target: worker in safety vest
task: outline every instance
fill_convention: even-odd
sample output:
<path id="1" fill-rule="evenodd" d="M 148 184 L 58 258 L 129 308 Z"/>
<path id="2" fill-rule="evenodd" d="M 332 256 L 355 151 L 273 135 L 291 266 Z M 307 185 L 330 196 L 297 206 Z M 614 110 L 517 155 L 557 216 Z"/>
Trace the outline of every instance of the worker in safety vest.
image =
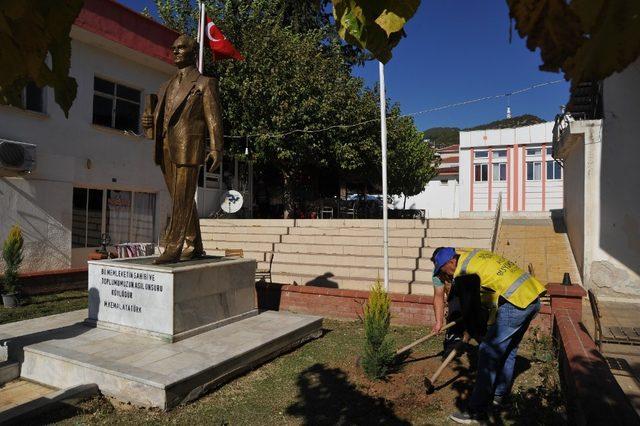
<path id="1" fill-rule="evenodd" d="M 518 347 L 531 321 L 540 309 L 539 297 L 546 289 L 539 281 L 512 262 L 492 252 L 478 249 L 467 252 L 457 253 L 455 249 L 450 247 L 440 247 L 436 252 L 433 259 L 435 276 L 445 283 L 462 276 L 475 275 L 479 277 L 481 289 L 493 295 L 490 299 L 483 298 L 483 303 L 497 304 L 497 314 L 478 349 L 478 362 L 476 382 L 468 404 L 468 410 L 450 415 L 450 419 L 458 423 L 469 424 L 485 419 L 490 405 L 500 406 L 506 402 L 511 390 L 515 363 Z M 439 311 L 444 305 L 444 291 L 439 291 L 437 287 L 434 292 L 434 305 L 436 320 L 435 331 L 442 327 L 444 313 Z"/>

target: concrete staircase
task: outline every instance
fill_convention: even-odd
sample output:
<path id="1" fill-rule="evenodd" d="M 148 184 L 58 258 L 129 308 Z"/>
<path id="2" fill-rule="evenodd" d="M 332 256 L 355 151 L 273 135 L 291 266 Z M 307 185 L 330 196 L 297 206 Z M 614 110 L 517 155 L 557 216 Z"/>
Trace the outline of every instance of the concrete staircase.
<path id="1" fill-rule="evenodd" d="M 205 249 L 209 254 L 222 255 L 225 249 L 243 249 L 246 257 L 256 258 L 259 268 L 271 268 L 272 282 L 348 289 L 367 290 L 374 281 L 383 276 L 382 220 L 354 219 L 249 220 L 201 219 L 201 226 Z M 414 220 L 390 220 L 389 225 L 389 247 L 390 291 L 396 293 L 429 295 L 433 293 L 431 256 L 435 247 L 442 246 L 490 249 L 494 223 L 492 219 L 431 219 L 426 221 Z"/>

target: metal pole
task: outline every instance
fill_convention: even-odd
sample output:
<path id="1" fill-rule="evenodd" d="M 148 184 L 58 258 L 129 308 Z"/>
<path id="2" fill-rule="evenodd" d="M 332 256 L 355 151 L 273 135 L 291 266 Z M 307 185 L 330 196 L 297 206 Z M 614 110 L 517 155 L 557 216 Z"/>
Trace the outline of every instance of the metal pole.
<path id="1" fill-rule="evenodd" d="M 383 204 L 383 246 L 384 268 L 384 288 L 387 293 L 389 290 L 389 282 L 388 239 L 388 223 L 387 200 L 387 138 L 386 115 L 386 96 L 385 91 L 384 68 L 383 63 L 379 62 L 380 96 L 381 139 L 382 170 Z"/>
<path id="2" fill-rule="evenodd" d="M 199 29 L 198 40 L 199 38 L 198 69 L 201 74 L 203 73 L 204 48 L 205 22 L 205 7 L 204 2 L 200 2 L 200 10 Z"/>

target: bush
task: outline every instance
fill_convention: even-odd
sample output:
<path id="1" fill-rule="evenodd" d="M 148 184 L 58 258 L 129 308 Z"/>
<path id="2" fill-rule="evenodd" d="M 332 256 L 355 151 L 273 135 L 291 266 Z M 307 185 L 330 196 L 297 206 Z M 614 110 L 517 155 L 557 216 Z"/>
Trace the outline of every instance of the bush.
<path id="1" fill-rule="evenodd" d="M 365 338 L 364 353 L 362 359 L 362 364 L 365 374 L 372 379 L 381 379 L 385 377 L 389 367 L 393 361 L 395 356 L 394 344 L 391 338 L 387 336 L 391 317 L 389 296 L 383 288 L 380 280 L 377 280 L 371 290 L 368 301 L 364 308 L 364 316 Z"/>
<path id="2" fill-rule="evenodd" d="M 23 259 L 23 246 L 24 242 L 21 230 L 18 225 L 14 225 L 11 229 L 7 238 L 4 242 L 2 253 L 2 257 L 5 263 L 5 270 L 2 281 L 3 285 L 3 294 L 9 294 L 15 293 L 19 290 L 18 279 L 18 271 Z"/>

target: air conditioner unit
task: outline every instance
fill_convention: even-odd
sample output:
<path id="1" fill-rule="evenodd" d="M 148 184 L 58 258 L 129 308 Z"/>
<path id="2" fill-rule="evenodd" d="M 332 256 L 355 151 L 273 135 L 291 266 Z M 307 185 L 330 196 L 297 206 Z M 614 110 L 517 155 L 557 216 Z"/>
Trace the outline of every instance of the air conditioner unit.
<path id="1" fill-rule="evenodd" d="M 36 145 L 32 144 L 8 140 L 0 139 L 0 171 L 6 170 L 21 173 L 30 173 L 36 168 Z"/>

